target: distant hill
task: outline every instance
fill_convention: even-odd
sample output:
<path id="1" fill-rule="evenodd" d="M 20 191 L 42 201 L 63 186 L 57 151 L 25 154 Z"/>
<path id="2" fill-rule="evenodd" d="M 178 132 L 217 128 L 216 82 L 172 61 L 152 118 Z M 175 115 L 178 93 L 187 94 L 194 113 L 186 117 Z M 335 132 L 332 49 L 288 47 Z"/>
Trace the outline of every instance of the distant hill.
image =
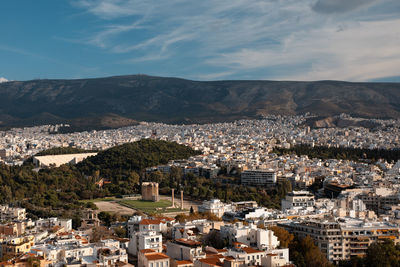
<path id="1" fill-rule="evenodd" d="M 23 126 L 50 123 L 69 123 L 77 129 L 114 128 L 135 124 L 139 121 L 153 121 L 171 123 L 200 123 L 226 121 L 247 118 L 256 118 L 268 114 L 301 114 L 307 112 L 322 116 L 329 116 L 345 113 L 363 117 L 400 118 L 400 83 L 355 83 L 336 81 L 301 82 L 281 81 L 221 81 L 203 82 L 172 78 L 155 77 L 143 75 L 131 75 L 95 79 L 14 81 L 0 84 L 0 127 Z"/>

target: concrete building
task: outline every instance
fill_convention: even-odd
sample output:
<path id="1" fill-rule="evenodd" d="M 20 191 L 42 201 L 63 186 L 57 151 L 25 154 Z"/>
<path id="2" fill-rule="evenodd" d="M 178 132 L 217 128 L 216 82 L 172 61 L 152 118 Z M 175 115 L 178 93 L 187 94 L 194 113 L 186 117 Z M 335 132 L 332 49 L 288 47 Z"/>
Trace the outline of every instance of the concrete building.
<path id="1" fill-rule="evenodd" d="M 154 231 L 151 231 L 147 232 L 137 232 L 131 236 L 128 247 L 128 249 L 129 254 L 136 256 L 137 256 L 140 250 L 147 249 L 151 249 L 157 252 L 162 252 L 162 235 Z"/>
<path id="2" fill-rule="evenodd" d="M 176 260 L 181 260 L 179 261 L 185 260 L 195 262 L 193 261 L 199 258 L 203 258 L 207 255 L 202 251 L 202 243 L 197 241 L 186 239 L 177 239 L 169 242 L 166 244 L 167 248 L 167 252 L 166 252 L 168 256 Z"/>
<path id="3" fill-rule="evenodd" d="M 232 210 L 232 205 L 230 204 L 226 204 L 222 202 L 218 199 L 213 199 L 209 201 L 203 201 L 203 204 L 198 207 L 198 211 L 201 212 L 208 212 L 213 214 L 219 217 L 222 217 L 225 212 L 231 212 Z"/>
<path id="4" fill-rule="evenodd" d="M 400 228 L 396 225 L 385 222 L 367 222 L 363 220 L 351 218 L 338 218 L 337 221 L 321 220 L 308 220 L 306 221 L 278 223 L 278 226 L 282 227 L 291 232 L 303 237 L 308 235 L 313 238 L 317 245 L 330 261 L 336 263 L 342 260 L 347 260 L 354 256 L 361 256 L 365 255 L 369 245 L 376 241 L 387 239 L 393 240 L 396 244 L 400 242 L 399 235 Z"/>
<path id="5" fill-rule="evenodd" d="M 293 209 L 295 210 L 300 209 L 306 209 L 310 207 L 313 207 L 315 203 L 314 195 L 307 191 L 291 191 L 293 192 L 288 193 L 285 198 L 281 200 L 281 208 L 283 212 Z"/>
<path id="6" fill-rule="evenodd" d="M 257 228 L 255 224 L 245 225 L 241 222 L 236 222 L 238 223 L 227 225 L 221 226 L 220 232 L 222 237 L 228 239 L 231 245 L 237 242 L 247 245 L 248 246 L 255 247 L 260 250 L 269 250 L 274 249 L 279 246 L 279 242 L 273 231 Z"/>
<path id="7" fill-rule="evenodd" d="M 53 218 L 41 219 L 37 220 L 35 223 L 37 227 L 44 229 L 50 229 L 54 227 L 59 227 L 64 229 L 64 231 L 68 232 L 72 230 L 72 219 L 61 219 L 54 217 Z"/>
<path id="8" fill-rule="evenodd" d="M 242 172 L 241 175 L 241 183 L 242 185 L 251 186 L 262 186 L 271 187 L 275 186 L 275 185 L 277 181 L 277 176 L 275 171 L 271 170 L 263 170 L 259 169 L 261 170 L 247 170 Z"/>
<path id="9" fill-rule="evenodd" d="M 7 258 L 15 257 L 21 255 L 30 251 L 31 247 L 35 244 L 34 240 L 34 236 L 27 236 L 23 237 L 19 237 L 8 239 L 2 242 L 0 246 L 1 246 L 0 253 L 0 258 L 3 257 L 9 257 Z"/>
<path id="10" fill-rule="evenodd" d="M 10 207 L 7 205 L 0 205 L 0 221 L 4 222 L 13 221 L 18 221 L 25 220 L 26 218 L 26 208 Z"/>
<path id="11" fill-rule="evenodd" d="M 155 202 L 159 201 L 159 187 L 158 183 L 152 182 L 143 182 L 141 188 L 142 196 L 142 200 L 151 201 Z"/>
<path id="12" fill-rule="evenodd" d="M 144 249 L 140 251 L 138 255 L 138 267 L 169 267 L 170 265 L 170 257 L 163 253 L 161 253 L 151 249 Z"/>

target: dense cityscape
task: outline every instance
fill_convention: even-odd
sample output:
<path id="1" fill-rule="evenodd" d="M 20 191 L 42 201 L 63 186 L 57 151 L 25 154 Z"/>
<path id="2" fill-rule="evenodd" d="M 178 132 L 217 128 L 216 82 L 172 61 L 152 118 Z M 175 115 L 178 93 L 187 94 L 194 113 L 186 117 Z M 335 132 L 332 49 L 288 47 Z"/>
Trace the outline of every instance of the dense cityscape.
<path id="1" fill-rule="evenodd" d="M 400 243 L 400 161 L 366 157 L 355 160 L 341 158 L 311 157 L 294 153 L 291 148 L 302 145 L 312 148 L 358 149 L 386 151 L 396 151 L 399 146 L 399 120 L 369 120 L 353 118 L 342 113 L 341 118 L 351 122 L 367 121 L 372 127 L 351 126 L 323 128 L 311 127 L 306 122 L 315 117 L 310 115 L 292 116 L 269 116 L 259 120 L 240 120 L 235 122 L 197 125 L 173 125 L 143 122 L 136 126 L 108 130 L 59 134 L 58 130 L 66 125 L 50 125 L 8 130 L 0 133 L 0 157 L 4 166 L 21 166 L 31 159 L 36 172 L 59 168 L 64 164 L 74 165 L 112 147 L 145 139 L 163 140 L 189 146 L 199 154 L 185 159 L 175 159 L 163 164 L 147 167 L 141 175 L 141 183 L 137 195 L 125 196 L 120 201 L 110 194 L 108 199 L 89 200 L 78 224 L 68 217 L 35 218 L 15 201 L 1 205 L 0 247 L 1 266 L 26 266 L 34 262 L 41 266 L 144 266 L 148 267 L 189 266 L 204 267 L 227 266 L 328 266 L 334 264 L 345 266 L 362 257 L 369 260 L 376 244 L 390 245 Z M 285 190 L 278 204 L 280 208 L 265 207 L 254 199 L 231 201 L 211 195 L 184 194 L 183 189 L 159 189 L 159 180 L 175 174 L 177 170 L 189 180 L 200 176 L 214 184 L 231 184 L 243 187 L 262 189 L 269 195 L 274 196 L 274 189 L 283 185 Z M 37 154 L 52 148 L 66 148 L 81 149 L 77 153 Z M 110 180 L 98 178 L 95 186 L 106 187 Z M 301 248 L 308 243 L 310 249 L 299 256 Z M 159 191 L 172 193 L 163 196 Z"/>

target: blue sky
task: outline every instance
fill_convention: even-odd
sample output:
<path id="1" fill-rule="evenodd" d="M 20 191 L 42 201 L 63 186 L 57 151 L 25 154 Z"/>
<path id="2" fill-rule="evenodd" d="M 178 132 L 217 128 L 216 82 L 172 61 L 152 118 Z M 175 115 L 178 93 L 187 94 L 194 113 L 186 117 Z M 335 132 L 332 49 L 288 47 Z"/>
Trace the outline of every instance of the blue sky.
<path id="1" fill-rule="evenodd" d="M 170 76 L 199 80 L 243 79 L 301 80 L 400 81 L 400 0 L 204 0 L 200 1 L 174 0 L 1 0 L 0 5 L 0 76 L 12 80 L 27 80 L 39 78 L 82 78 L 143 73 L 151 75 Z"/>

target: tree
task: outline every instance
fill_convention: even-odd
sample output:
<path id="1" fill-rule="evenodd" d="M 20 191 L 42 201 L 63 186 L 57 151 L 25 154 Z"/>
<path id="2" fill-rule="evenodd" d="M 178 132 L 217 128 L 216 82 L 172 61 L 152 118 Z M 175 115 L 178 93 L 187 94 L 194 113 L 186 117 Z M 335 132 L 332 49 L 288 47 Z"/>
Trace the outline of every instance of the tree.
<path id="1" fill-rule="evenodd" d="M 206 245 L 211 246 L 217 249 L 221 249 L 227 246 L 228 244 L 228 240 L 224 239 L 222 239 L 222 237 L 220 233 L 220 231 L 213 230 L 203 237 L 202 241 L 203 245 Z"/>
<path id="2" fill-rule="evenodd" d="M 118 227 L 114 229 L 114 233 L 120 238 L 125 238 L 127 233 L 126 228 L 122 227 Z"/>
<path id="3" fill-rule="evenodd" d="M 296 266 L 301 267 L 329 267 L 333 266 L 327 259 L 326 257 L 319 249 L 314 243 L 313 239 L 309 236 L 306 237 L 300 240 L 295 240 L 291 242 L 289 248 L 291 252 L 290 257 Z"/>
<path id="4" fill-rule="evenodd" d="M 270 228 L 268 229 L 273 231 L 275 236 L 277 236 L 278 240 L 280 243 L 280 248 L 288 248 L 290 243 L 293 241 L 294 237 L 294 235 L 288 232 L 288 231 L 281 227 L 275 226 L 269 227 Z"/>
<path id="5" fill-rule="evenodd" d="M 0 188 L 0 201 L 3 203 L 8 203 L 12 201 L 12 191 L 10 187 L 6 185 L 5 185 L 1 187 Z"/>
<path id="6" fill-rule="evenodd" d="M 394 245 L 393 241 L 389 240 L 385 240 L 384 242 L 376 242 L 371 245 L 370 246 L 367 251 L 367 256 L 366 254 L 365 262 L 371 267 L 375 266 L 390 267 L 395 267 L 400 266 L 400 245 Z"/>
<path id="7" fill-rule="evenodd" d="M 105 227 L 101 226 L 99 227 L 95 227 L 92 232 L 90 239 L 91 242 L 97 242 L 103 239 L 110 238 L 112 237 L 112 232 Z"/>
<path id="8" fill-rule="evenodd" d="M 110 226 L 112 221 L 113 221 L 113 217 L 109 212 L 105 212 L 103 211 L 98 214 L 98 218 L 107 226 Z"/>

